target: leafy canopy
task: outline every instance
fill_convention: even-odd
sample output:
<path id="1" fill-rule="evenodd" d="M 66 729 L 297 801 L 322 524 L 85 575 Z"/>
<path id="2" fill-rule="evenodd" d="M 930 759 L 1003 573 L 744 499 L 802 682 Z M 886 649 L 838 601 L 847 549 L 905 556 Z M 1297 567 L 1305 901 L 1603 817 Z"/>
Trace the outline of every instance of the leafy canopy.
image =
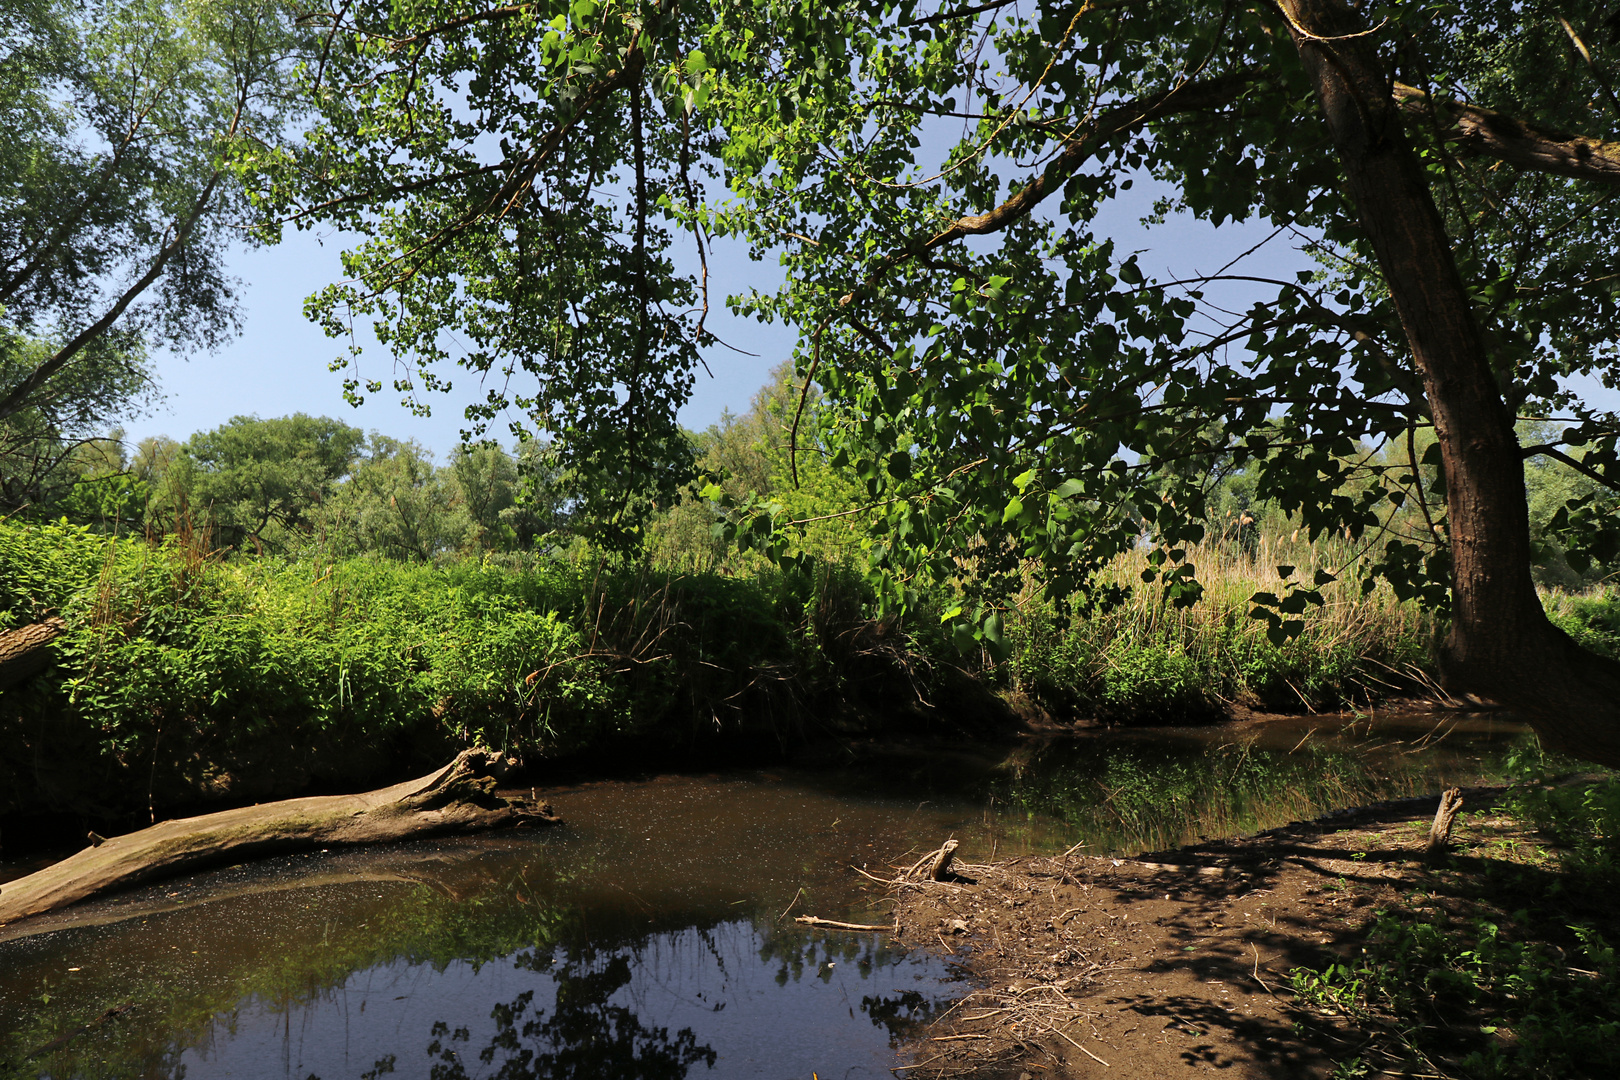
<path id="1" fill-rule="evenodd" d="M 1200 593 L 1188 547 L 1205 536 L 1210 476 L 1240 467 L 1310 533 L 1344 532 L 1400 594 L 1444 602 L 1448 527 L 1417 451 L 1432 420 L 1390 293 L 1341 185 L 1338 160 L 1282 6 L 1233 2 L 831 3 L 808 0 L 727 0 L 702 6 L 582 0 L 495 6 L 428 0 L 346 4 L 314 17 L 329 38 L 307 79 L 321 116 L 305 148 L 263 158 L 263 209 L 303 225 L 332 221 L 372 237 L 347 258 L 352 281 L 318 294 L 310 309 L 335 334 L 363 316 L 417 371 L 399 390 L 450 389 L 449 359 L 481 377 L 475 424 L 514 404 L 551 433 L 599 507 L 633 508 L 639 491 L 667 499 L 688 466 L 673 425 L 703 344 L 704 277 L 678 272 L 666 248 L 727 235 L 784 260 L 790 282 L 778 295 L 734 297 L 736 307 L 799 327 L 798 372 L 821 387 L 820 432 L 793 434 L 857 476 L 872 514 L 869 554 L 895 604 L 925 581 L 959 581 L 980 597 L 974 632 L 997 645 L 996 599 L 1029 573 L 1059 595 L 1084 595 L 1097 568 L 1150 537 L 1143 582 L 1186 604 Z M 1573 374 L 1620 386 L 1617 202 L 1577 166 L 1523 168 L 1478 105 L 1534 122 L 1527 144 L 1560 129 L 1611 141 L 1620 127 L 1613 34 L 1593 10 L 1570 15 L 1546 1 L 1383 4 L 1362 14 L 1446 225 L 1508 407 L 1555 425 L 1540 453 L 1614 483 L 1619 420 L 1568 389 Z M 1162 207 L 1216 223 L 1260 219 L 1315 256 L 1317 268 L 1292 280 L 1258 281 L 1240 263 L 1196 280 L 1159 280 L 1097 225 L 1112 200 L 1147 178 L 1172 191 Z M 1256 608 L 1284 635 L 1317 595 L 1312 582 L 1291 582 Z M 787 555 L 780 519 L 744 534 Z M 1235 310 L 1209 290 L 1236 280 L 1249 290 Z M 1612 524 L 1571 512 L 1549 523 L 1600 531 Z"/>

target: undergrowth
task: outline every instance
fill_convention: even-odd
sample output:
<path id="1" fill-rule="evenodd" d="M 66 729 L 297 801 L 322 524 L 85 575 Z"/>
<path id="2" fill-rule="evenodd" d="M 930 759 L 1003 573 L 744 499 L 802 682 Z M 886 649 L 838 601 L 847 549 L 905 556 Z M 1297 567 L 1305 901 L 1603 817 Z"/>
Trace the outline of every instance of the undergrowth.
<path id="1" fill-rule="evenodd" d="M 1204 598 L 1192 608 L 1176 609 L 1154 590 L 1135 587 L 1122 605 L 1081 618 L 1064 619 L 1049 605 L 1031 598 L 1010 625 L 1015 652 L 1009 666 L 1014 687 L 1048 712 L 1061 716 L 1088 716 L 1121 723 L 1170 722 L 1221 717 L 1234 705 L 1282 711 L 1329 709 L 1419 687 L 1427 681 L 1433 622 L 1411 603 L 1398 602 L 1384 587 L 1364 596 L 1357 581 L 1347 578 L 1322 590 L 1324 602 L 1305 622 L 1301 635 L 1279 646 L 1267 638 L 1267 624 L 1249 616 L 1251 595 L 1277 587 L 1276 568 L 1284 563 L 1305 574 L 1350 557 L 1326 544 L 1279 540 L 1251 553 L 1216 545 L 1193 550 Z M 1102 583 L 1129 587 L 1140 567 L 1140 557 L 1122 556 Z"/>
<path id="2" fill-rule="evenodd" d="M 60 614 L 69 630 L 53 645 L 56 673 L 0 694 L 0 812 L 51 807 L 114 813 L 216 796 L 242 798 L 316 782 L 351 783 L 401 766 L 437 763 L 459 746 L 477 743 L 540 759 L 632 745 L 648 750 L 721 735 L 782 741 L 814 718 L 829 720 L 850 711 L 861 694 L 896 698 L 930 672 L 900 628 L 871 625 L 859 577 L 831 566 L 810 575 L 764 571 L 745 579 L 716 573 L 678 574 L 603 560 L 535 560 L 516 566 L 466 560 L 434 566 L 365 559 L 219 559 L 176 536 L 157 544 L 102 537 L 72 525 L 0 526 L 0 630 Z"/>
<path id="3" fill-rule="evenodd" d="M 1511 763 L 1519 778 L 1504 806 L 1506 821 L 1482 811 L 1451 854 L 1421 879 L 1409 900 L 1376 914 L 1359 956 L 1319 968 L 1301 967 L 1292 972 L 1292 987 L 1301 1004 L 1323 1013 L 1351 1017 L 1373 1033 L 1369 1051 L 1340 1063 L 1341 1076 L 1418 1073 L 1475 1080 L 1593 1080 L 1620 1075 L 1620 927 L 1612 899 L 1620 885 L 1620 778 L 1613 774 L 1554 784 L 1548 774 L 1569 763 L 1548 760 L 1532 747 Z"/>

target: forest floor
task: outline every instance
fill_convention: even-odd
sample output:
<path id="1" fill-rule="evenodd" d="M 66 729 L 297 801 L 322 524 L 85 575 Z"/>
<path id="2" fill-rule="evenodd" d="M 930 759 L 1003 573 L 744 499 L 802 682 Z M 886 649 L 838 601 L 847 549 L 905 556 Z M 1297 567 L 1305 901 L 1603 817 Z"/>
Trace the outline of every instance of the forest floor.
<path id="1" fill-rule="evenodd" d="M 1526 1057 L 1517 1041 L 1534 1037 L 1539 1064 L 1549 1064 L 1545 1015 L 1533 1033 L 1501 1017 L 1503 986 L 1480 983 L 1478 932 L 1403 940 L 1401 926 L 1489 927 L 1489 933 L 1546 939 L 1512 954 L 1518 963 L 1552 957 L 1559 986 L 1578 995 L 1542 999 L 1541 1009 L 1580 1008 L 1579 993 L 1612 989 L 1613 971 L 1596 971 L 1551 940 L 1574 924 L 1595 925 L 1613 942 L 1620 919 L 1611 898 L 1562 887 L 1542 840 L 1494 807 L 1499 790 L 1468 791 L 1449 852 L 1429 860 L 1424 854 L 1435 798 L 1400 800 L 1246 837 L 1126 860 L 1091 856 L 1025 857 L 990 865 L 959 865 L 955 880 L 900 884 L 894 895 L 899 936 L 906 945 L 954 954 L 974 989 L 915 1037 L 895 1074 L 906 1078 L 966 1076 L 1015 1080 L 1092 1077 L 1131 1080 L 1207 1073 L 1232 1078 L 1476 1076 Z M 1578 1047 L 1551 1075 L 1589 1076 Z M 1445 984 L 1433 972 L 1450 964 L 1465 973 Z M 1466 980 L 1477 977 L 1458 994 L 1437 993 Z"/>

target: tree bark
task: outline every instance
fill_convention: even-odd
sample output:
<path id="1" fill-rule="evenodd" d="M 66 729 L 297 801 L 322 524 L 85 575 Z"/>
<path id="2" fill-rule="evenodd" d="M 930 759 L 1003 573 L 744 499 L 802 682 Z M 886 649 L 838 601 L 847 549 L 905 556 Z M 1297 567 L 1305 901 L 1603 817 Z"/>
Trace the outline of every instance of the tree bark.
<path id="1" fill-rule="evenodd" d="M 1453 580 L 1451 626 L 1439 658 L 1444 684 L 1509 706 L 1529 720 L 1548 746 L 1601 764 L 1620 766 L 1620 664 L 1584 650 L 1548 621 L 1531 579 L 1528 517 L 1521 451 L 1451 250 L 1451 242 L 1390 93 L 1390 78 L 1368 37 L 1365 20 L 1339 0 L 1278 0 L 1306 69 L 1313 81 L 1343 169 L 1347 190 L 1380 264 L 1423 381 L 1445 470 Z"/>
<path id="2" fill-rule="evenodd" d="M 364 794 L 294 799 L 166 822 L 124 836 L 105 839 L 50 867 L 0 887 L 0 926 L 60 908 L 97 895 L 224 863 L 302 850 L 381 843 L 432 836 L 468 833 L 525 824 L 553 824 L 558 820 L 544 803 L 496 797 L 493 790 L 507 763 L 492 752 L 468 750 L 449 765 L 425 777 Z"/>
<path id="3" fill-rule="evenodd" d="M 51 655 L 46 647 L 66 629 L 66 623 L 59 618 L 52 619 L 0 633 L 0 690 L 21 683 L 49 666 Z"/>
<path id="4" fill-rule="evenodd" d="M 1440 797 L 1426 846 L 1426 854 L 1434 855 L 1445 850 L 1449 843 L 1450 836 L 1456 816 L 1464 805 L 1464 799 L 1460 788 L 1454 787 L 1445 790 Z"/>

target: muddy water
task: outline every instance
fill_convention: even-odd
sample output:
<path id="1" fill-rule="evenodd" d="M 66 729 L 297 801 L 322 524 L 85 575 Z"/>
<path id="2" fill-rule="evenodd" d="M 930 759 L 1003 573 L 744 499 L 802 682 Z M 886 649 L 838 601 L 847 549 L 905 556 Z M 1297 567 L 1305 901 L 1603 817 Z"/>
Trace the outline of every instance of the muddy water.
<path id="1" fill-rule="evenodd" d="M 798 914 L 882 922 L 883 906 L 853 866 L 886 876 L 891 864 L 954 835 L 968 860 L 1067 848 L 1095 828 L 1098 849 L 1129 841 L 1102 837 L 1124 820 L 1131 797 L 1169 806 L 1199 783 L 1229 791 L 1242 776 L 1262 801 L 1352 757 L 1369 779 L 1355 794 L 1397 794 L 1490 777 L 1491 759 L 1519 730 L 1502 722 L 1470 721 L 1436 740 L 1433 720 L 1312 718 L 1208 729 L 1139 731 L 1021 747 L 1012 754 L 883 751 L 834 771 L 750 771 L 583 784 L 547 793 L 567 825 L 551 830 L 284 859 L 187 878 L 0 932 L 0 1076 L 337 1078 L 432 1077 L 852 1077 L 889 1075 L 896 1039 L 962 993 L 947 961 L 897 950 L 880 935 L 809 932 L 791 921 Z M 1175 790 L 1128 792 L 1120 777 L 1181 777 Z M 1230 821 L 1263 825 L 1264 811 L 1228 811 Z"/>

